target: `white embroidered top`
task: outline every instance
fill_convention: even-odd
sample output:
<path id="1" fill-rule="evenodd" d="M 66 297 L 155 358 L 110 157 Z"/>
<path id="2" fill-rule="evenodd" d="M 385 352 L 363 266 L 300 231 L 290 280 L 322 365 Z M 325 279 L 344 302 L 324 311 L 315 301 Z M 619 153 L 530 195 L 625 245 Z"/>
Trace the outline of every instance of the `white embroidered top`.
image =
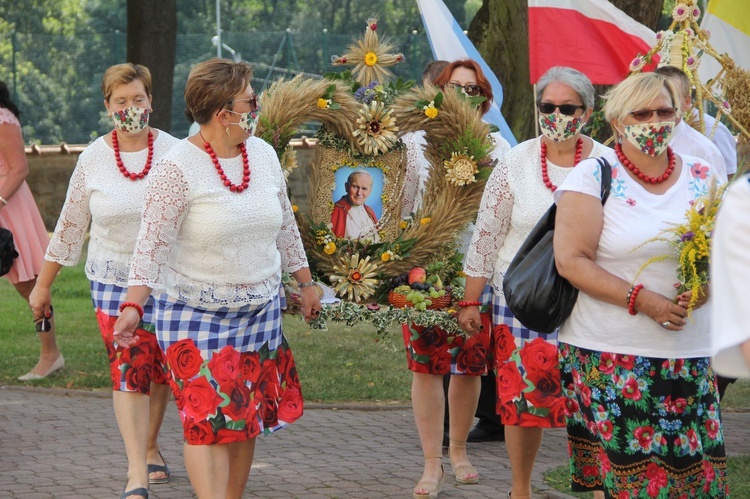
<path id="1" fill-rule="evenodd" d="M 80 257 L 88 226 L 91 221 L 90 236 L 85 272 L 88 278 L 93 281 L 126 287 L 129 268 L 140 224 L 143 201 L 149 176 L 153 174 L 153 169 L 145 179 L 133 181 L 124 177 L 117 167 L 113 149 L 100 136 L 81 153 L 70 180 L 66 198 L 44 259 L 66 266 L 76 265 Z M 129 171 L 140 172 L 146 164 L 148 148 L 141 151 L 120 153 L 123 163 Z M 159 130 L 153 144 L 154 152 L 153 164 L 179 141 L 164 131 Z"/>
<path id="2" fill-rule="evenodd" d="M 511 149 L 497 165 L 487 182 L 482 199 L 474 233 L 465 258 L 464 271 L 468 276 L 492 278 L 492 285 L 496 292 L 502 293 L 502 282 L 505 271 L 523 242 L 540 218 L 553 203 L 553 196 L 542 180 L 541 165 L 541 138 L 534 138 L 519 144 Z M 559 186 L 573 168 L 558 166 L 547 160 L 549 178 L 553 185 Z M 612 150 L 595 141 L 589 157 L 600 157 Z"/>
<path id="3" fill-rule="evenodd" d="M 251 137 L 246 143 L 250 164 L 251 176 L 248 188 L 241 193 L 232 192 L 223 184 L 208 154 L 184 138 L 155 166 L 147 189 L 142 223 L 131 266 L 129 285 L 141 285 L 164 289 L 169 296 L 195 307 L 214 309 L 264 303 L 278 293 L 282 269 L 293 272 L 308 266 L 304 249 L 288 197 L 280 164 L 272 147 L 259 138 Z M 220 158 L 221 165 L 230 181 L 238 184 L 242 175 L 242 157 Z"/>

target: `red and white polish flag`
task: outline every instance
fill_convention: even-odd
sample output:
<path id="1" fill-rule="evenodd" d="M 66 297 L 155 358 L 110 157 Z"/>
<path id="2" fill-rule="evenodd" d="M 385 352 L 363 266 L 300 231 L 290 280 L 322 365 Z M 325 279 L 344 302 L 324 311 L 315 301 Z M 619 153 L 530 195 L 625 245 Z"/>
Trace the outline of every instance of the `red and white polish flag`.
<path id="1" fill-rule="evenodd" d="M 533 85 L 551 67 L 561 65 L 575 68 L 587 75 L 594 84 L 617 84 L 627 76 L 631 62 L 639 54 L 646 54 L 656 43 L 656 35 L 652 30 L 636 21 L 606 0 L 528 0 L 530 79 Z M 652 65 L 659 61 L 655 56 Z"/>

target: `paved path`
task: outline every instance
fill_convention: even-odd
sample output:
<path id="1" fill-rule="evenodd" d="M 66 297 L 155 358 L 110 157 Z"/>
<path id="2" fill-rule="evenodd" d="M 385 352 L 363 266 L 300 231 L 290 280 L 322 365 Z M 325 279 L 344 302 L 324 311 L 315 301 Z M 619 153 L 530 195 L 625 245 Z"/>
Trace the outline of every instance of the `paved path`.
<path id="1" fill-rule="evenodd" d="M 343 407 L 307 405 L 304 417 L 289 428 L 267 438 L 260 436 L 245 498 L 408 498 L 421 473 L 421 454 L 411 411 L 404 407 L 376 410 L 366 407 Z M 123 447 L 115 422 L 110 394 L 12 387 L 0 387 L 0 498 L 48 499 L 55 498 L 118 498 L 124 484 L 126 464 Z M 510 470 L 503 442 L 470 444 L 470 454 L 483 479 L 479 485 L 455 485 L 447 456 L 445 460 L 446 478 L 439 498 L 502 498 L 510 486 Z M 181 455 L 181 426 L 174 404 L 170 404 L 162 431 L 162 449 L 172 471 L 172 480 L 167 485 L 152 485 L 150 497 L 156 499 L 193 497 Z M 558 429 L 547 431 L 535 471 L 534 482 L 539 497 L 564 498 L 569 496 L 552 491 L 542 482 L 542 472 L 567 463 L 565 431 Z M 726 413 L 728 453 L 735 455 L 750 454 L 750 413 Z"/>

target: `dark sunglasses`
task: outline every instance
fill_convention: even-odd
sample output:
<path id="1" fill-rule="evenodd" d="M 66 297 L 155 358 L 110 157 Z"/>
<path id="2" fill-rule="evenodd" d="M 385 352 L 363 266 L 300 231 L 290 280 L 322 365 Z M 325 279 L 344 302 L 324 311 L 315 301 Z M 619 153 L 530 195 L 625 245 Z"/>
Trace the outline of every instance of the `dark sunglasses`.
<path id="1" fill-rule="evenodd" d="M 236 99 L 228 102 L 227 105 L 231 105 L 236 102 L 248 102 L 250 106 L 250 111 L 252 112 L 257 110 L 258 108 L 258 97 L 257 95 L 253 95 L 252 97 L 245 99 Z"/>
<path id="2" fill-rule="evenodd" d="M 478 96 L 482 93 L 482 88 L 478 85 L 470 85 L 472 84 L 463 85 L 456 83 L 448 83 L 452 86 L 457 89 L 463 89 L 464 92 L 471 97 Z"/>
<path id="3" fill-rule="evenodd" d="M 547 102 L 543 102 L 538 105 L 539 113 L 545 114 L 549 114 L 553 113 L 557 109 L 559 109 L 560 113 L 566 116 L 573 116 L 578 109 L 585 109 L 584 105 L 563 104 L 559 105 L 552 103 Z"/>
<path id="4" fill-rule="evenodd" d="M 50 320 L 53 316 L 53 310 L 51 306 L 50 307 L 49 313 L 44 315 L 38 319 L 34 319 L 35 327 L 36 332 L 40 333 L 41 332 L 49 332 L 51 329 L 51 324 Z"/>
<path id="5" fill-rule="evenodd" d="M 660 119 L 664 120 L 668 120 L 674 118 L 676 114 L 676 108 L 669 107 L 669 108 L 652 109 L 648 109 L 640 110 L 629 113 L 631 115 L 639 122 L 645 122 L 652 118 L 653 114 L 656 113 Z"/>

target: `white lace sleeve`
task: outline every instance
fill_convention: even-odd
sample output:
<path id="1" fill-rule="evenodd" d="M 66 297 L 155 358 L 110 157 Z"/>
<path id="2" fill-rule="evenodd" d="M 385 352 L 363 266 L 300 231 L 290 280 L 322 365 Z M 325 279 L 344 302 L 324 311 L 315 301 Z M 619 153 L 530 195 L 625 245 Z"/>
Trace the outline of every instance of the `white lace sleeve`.
<path id="1" fill-rule="evenodd" d="M 171 161 L 164 160 L 156 164 L 151 174 L 146 193 L 140 230 L 130 270 L 129 285 L 143 285 L 157 289 L 164 289 L 164 273 L 181 225 L 187 213 L 189 187 L 183 172 Z"/>
<path id="2" fill-rule="evenodd" d="M 402 203 L 402 209 L 401 218 L 407 218 L 412 213 L 416 212 L 421 204 L 422 195 L 427 178 L 429 176 L 430 166 L 429 162 L 426 158 L 424 152 L 425 144 L 424 135 L 418 132 L 405 134 L 402 139 L 406 147 L 406 152 L 407 160 L 403 186 Z"/>
<path id="3" fill-rule="evenodd" d="M 308 267 L 308 263 L 304 247 L 300 236 L 299 231 L 293 212 L 292 207 L 285 190 L 286 183 L 282 180 L 278 195 L 283 214 L 283 221 L 281 229 L 275 241 L 281 257 L 281 266 L 284 271 L 292 273 L 302 268 Z"/>
<path id="4" fill-rule="evenodd" d="M 0 125 L 7 123 L 13 125 L 20 127 L 20 124 L 13 112 L 6 108 L 0 106 Z"/>
<path id="5" fill-rule="evenodd" d="M 67 266 L 73 266 L 78 263 L 91 217 L 89 201 L 91 192 L 86 185 L 86 167 L 87 155 L 81 155 L 71 177 L 65 201 L 57 222 L 54 233 L 48 246 L 45 259 Z"/>
<path id="6" fill-rule="evenodd" d="M 508 162 L 502 158 L 496 166 L 486 184 L 479 210 L 475 229 L 464 263 L 464 271 L 468 276 L 477 277 L 490 277 L 493 273 L 499 249 L 503 244 L 509 228 L 514 200 L 508 184 Z"/>

